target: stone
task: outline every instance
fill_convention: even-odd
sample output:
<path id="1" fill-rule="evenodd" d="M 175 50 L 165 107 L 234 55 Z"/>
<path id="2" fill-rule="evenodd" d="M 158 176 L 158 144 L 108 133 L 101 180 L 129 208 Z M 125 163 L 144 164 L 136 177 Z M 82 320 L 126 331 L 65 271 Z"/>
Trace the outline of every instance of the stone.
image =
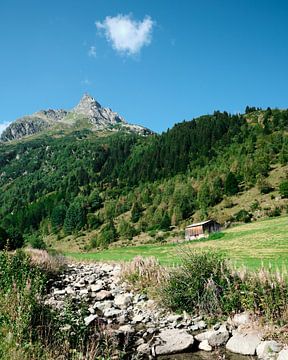
<path id="1" fill-rule="evenodd" d="M 205 321 L 201 320 L 198 322 L 197 321 L 198 328 L 201 330 L 206 328 L 207 327 L 207 323 L 206 325 Z"/>
<path id="2" fill-rule="evenodd" d="M 104 285 L 102 281 L 100 282 L 95 283 L 97 284 L 92 284 L 90 287 L 91 292 L 97 292 L 103 289 L 103 285 Z"/>
<path id="3" fill-rule="evenodd" d="M 109 318 L 118 316 L 122 314 L 122 310 L 111 308 L 107 309 L 105 309 L 103 314 L 105 318 L 106 317 Z"/>
<path id="4" fill-rule="evenodd" d="M 228 341 L 226 345 L 226 349 L 234 353 L 245 355 L 255 355 L 257 346 L 259 345 L 261 341 L 261 337 L 259 333 L 255 331 L 249 331 L 251 332 L 243 333 L 235 333 Z"/>
<path id="5" fill-rule="evenodd" d="M 155 346 L 155 354 L 158 355 L 165 355 L 178 353 L 187 350 L 193 345 L 194 341 L 194 339 L 192 335 L 188 334 L 186 330 L 180 330 L 172 329 L 170 330 L 165 330 L 161 332 L 158 336 L 161 342 L 161 344 Z"/>
<path id="6" fill-rule="evenodd" d="M 95 320 L 98 316 L 94 314 L 92 314 L 84 318 L 85 325 L 87 326 Z"/>
<path id="7" fill-rule="evenodd" d="M 86 289 L 82 289 L 79 291 L 79 295 L 81 296 L 88 295 L 88 290 Z"/>
<path id="8" fill-rule="evenodd" d="M 93 306 L 94 309 L 100 309 L 98 310 L 103 311 L 112 307 L 113 306 L 113 302 L 110 300 L 106 300 L 104 301 L 100 301 L 96 302 Z"/>
<path id="9" fill-rule="evenodd" d="M 131 325 L 127 324 L 128 325 L 123 325 L 119 327 L 118 331 L 122 332 L 123 333 L 128 333 L 126 334 L 130 333 L 130 334 L 135 332 L 135 330 Z"/>
<path id="10" fill-rule="evenodd" d="M 247 312 L 242 312 L 244 313 L 235 314 L 232 320 L 232 324 L 233 324 L 238 327 L 238 326 L 242 325 L 246 325 L 250 323 L 251 321 L 251 317 L 249 313 Z"/>
<path id="11" fill-rule="evenodd" d="M 276 354 L 279 353 L 282 348 L 282 345 L 273 340 L 269 341 L 261 341 L 256 350 L 256 353 L 259 359 L 263 360 L 274 359 L 272 358 L 276 359 Z"/>
<path id="12" fill-rule="evenodd" d="M 56 289 L 55 288 L 54 293 L 55 296 L 60 295 L 65 295 L 66 292 L 64 288 L 63 290 Z"/>
<path id="13" fill-rule="evenodd" d="M 182 320 L 182 316 L 180 315 L 176 315 L 178 314 L 174 315 L 173 314 L 167 317 L 167 319 L 168 322 L 177 322 L 181 320 Z"/>
<path id="14" fill-rule="evenodd" d="M 288 360 L 288 348 L 284 349 L 280 351 L 278 356 L 277 359 L 278 360 Z"/>
<path id="15" fill-rule="evenodd" d="M 218 330 L 211 333 L 207 340 L 210 346 L 215 347 L 223 345 L 228 341 L 229 337 L 229 333 L 227 330 L 223 330 L 223 331 Z"/>
<path id="16" fill-rule="evenodd" d="M 112 296 L 111 292 L 106 290 L 103 290 L 99 291 L 97 294 L 96 292 L 96 297 L 95 295 L 96 300 L 100 301 L 110 299 Z"/>
<path id="17" fill-rule="evenodd" d="M 133 322 L 138 323 L 143 321 L 144 320 L 144 316 L 141 314 L 137 314 L 139 315 L 135 315 L 132 319 Z"/>
<path id="18" fill-rule="evenodd" d="M 150 347 L 148 343 L 144 343 L 140 345 L 137 348 L 137 353 L 143 355 L 150 355 Z"/>
<path id="19" fill-rule="evenodd" d="M 121 308 L 126 308 L 130 305 L 132 301 L 132 297 L 131 294 L 120 294 L 116 296 L 115 295 L 114 301 L 115 305 Z"/>
<path id="20" fill-rule="evenodd" d="M 225 324 L 224 326 L 220 326 L 218 330 L 214 330 L 212 329 L 207 331 L 203 333 L 197 334 L 195 337 L 196 340 L 200 342 L 207 340 L 210 346 L 214 347 L 223 345 L 228 341 L 229 337 L 229 333 L 227 330 Z"/>
<path id="21" fill-rule="evenodd" d="M 200 345 L 198 346 L 199 350 L 208 351 L 208 352 L 212 351 L 212 346 L 209 345 L 208 340 L 204 340 L 198 344 Z"/>

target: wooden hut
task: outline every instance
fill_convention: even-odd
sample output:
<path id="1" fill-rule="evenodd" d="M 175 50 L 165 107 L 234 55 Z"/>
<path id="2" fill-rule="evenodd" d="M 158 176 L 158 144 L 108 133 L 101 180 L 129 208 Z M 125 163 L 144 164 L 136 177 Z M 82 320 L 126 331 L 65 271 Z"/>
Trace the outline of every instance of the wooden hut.
<path id="1" fill-rule="evenodd" d="M 198 223 L 192 224 L 186 227 L 185 232 L 185 239 L 188 240 L 193 240 L 201 238 L 206 237 L 211 233 L 213 232 L 217 232 L 221 230 L 220 225 L 220 224 L 213 220 L 209 220 Z"/>

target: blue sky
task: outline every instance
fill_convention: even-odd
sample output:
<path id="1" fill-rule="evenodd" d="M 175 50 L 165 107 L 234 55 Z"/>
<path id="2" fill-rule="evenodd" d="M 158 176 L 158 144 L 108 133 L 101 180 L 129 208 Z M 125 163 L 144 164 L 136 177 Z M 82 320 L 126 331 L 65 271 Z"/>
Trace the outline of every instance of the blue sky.
<path id="1" fill-rule="evenodd" d="M 7 123 L 25 114 L 48 108 L 73 108 L 85 92 L 91 93 L 103 106 L 111 107 L 131 123 L 138 123 L 160 132 L 172 127 L 174 123 L 218 110 L 241 113 L 247 104 L 252 106 L 288 108 L 288 2 L 276 0 L 131 0 L 0 0 L 0 123 Z"/>

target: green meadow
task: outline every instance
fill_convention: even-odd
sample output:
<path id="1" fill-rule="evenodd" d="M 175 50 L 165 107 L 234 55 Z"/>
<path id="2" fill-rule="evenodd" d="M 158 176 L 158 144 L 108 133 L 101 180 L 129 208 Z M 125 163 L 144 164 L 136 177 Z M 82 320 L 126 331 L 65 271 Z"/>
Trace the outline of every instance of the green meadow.
<path id="1" fill-rule="evenodd" d="M 175 243 L 149 244 L 137 246 L 131 246 L 119 248 L 112 248 L 96 252 L 78 253 L 66 253 L 67 256 L 80 260 L 111 261 L 128 261 L 139 255 L 144 256 L 153 256 L 157 258 L 161 264 L 170 266 L 180 263 L 181 253 L 189 248 L 194 249 L 207 249 L 216 250 L 225 254 L 234 263 L 238 266 L 244 265 L 252 269 L 257 269 L 262 265 L 277 268 L 288 267 L 288 216 L 283 217 L 274 218 L 237 226 L 233 227 L 222 232 L 218 239 L 207 239 L 176 244 Z"/>

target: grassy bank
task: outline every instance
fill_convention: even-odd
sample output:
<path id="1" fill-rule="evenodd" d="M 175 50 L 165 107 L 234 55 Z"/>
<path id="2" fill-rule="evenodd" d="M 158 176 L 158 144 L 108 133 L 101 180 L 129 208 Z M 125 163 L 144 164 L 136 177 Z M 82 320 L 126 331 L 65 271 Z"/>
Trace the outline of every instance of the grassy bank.
<path id="1" fill-rule="evenodd" d="M 288 266 L 288 217 L 285 216 L 237 226 L 223 231 L 223 236 L 219 239 L 207 239 L 181 244 L 172 244 L 168 243 L 158 244 L 150 244 L 138 246 L 131 246 L 123 248 L 113 248 L 97 252 L 81 253 L 67 253 L 65 254 L 79 260 L 112 261 L 127 261 L 132 260 L 135 256 L 140 255 L 145 257 L 150 256 L 154 256 L 159 260 L 161 264 L 168 265 L 179 264 L 179 259 L 178 254 L 184 249 L 190 248 L 195 249 L 215 249 L 228 255 L 231 260 L 235 262 L 238 266 L 245 265 L 252 269 L 258 268 L 263 262 L 266 267 L 270 264 L 274 267 Z"/>

